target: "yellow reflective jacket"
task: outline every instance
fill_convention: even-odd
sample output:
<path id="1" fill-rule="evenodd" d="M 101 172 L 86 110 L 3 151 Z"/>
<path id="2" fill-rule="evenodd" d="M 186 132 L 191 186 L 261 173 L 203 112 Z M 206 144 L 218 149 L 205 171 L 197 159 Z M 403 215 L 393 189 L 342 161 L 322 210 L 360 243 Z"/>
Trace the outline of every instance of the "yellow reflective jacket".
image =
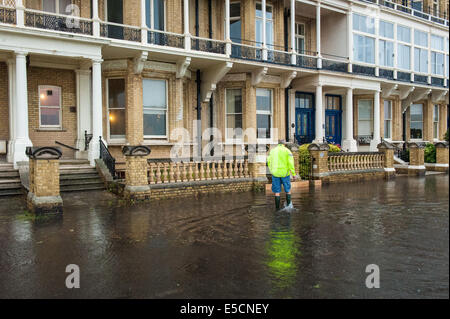
<path id="1" fill-rule="evenodd" d="M 269 154 L 267 161 L 271 174 L 276 177 L 285 177 L 290 175 L 294 176 L 296 175 L 295 171 L 294 160 L 292 153 L 288 148 L 281 144 L 272 149 Z"/>

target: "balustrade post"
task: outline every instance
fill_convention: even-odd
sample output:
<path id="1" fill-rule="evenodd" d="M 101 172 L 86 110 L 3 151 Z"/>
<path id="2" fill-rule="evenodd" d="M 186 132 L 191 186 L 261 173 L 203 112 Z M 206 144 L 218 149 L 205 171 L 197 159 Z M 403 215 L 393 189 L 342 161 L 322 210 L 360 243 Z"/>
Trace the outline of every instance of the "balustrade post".
<path id="1" fill-rule="evenodd" d="M 313 173 L 313 179 L 321 179 L 328 175 L 329 170 L 328 165 L 328 158 L 329 144 L 316 144 L 312 143 L 308 148 L 308 152 L 309 151 L 312 159 Z"/>
<path id="2" fill-rule="evenodd" d="M 423 176 L 425 175 L 426 169 L 424 165 L 424 151 L 425 145 L 422 143 L 418 143 L 412 142 L 408 144 L 408 147 L 410 151 L 410 162 L 408 168 L 408 175 L 412 175 Z"/>
<path id="3" fill-rule="evenodd" d="M 151 151 L 149 147 L 145 146 L 126 146 L 122 149 L 122 153 L 125 155 L 126 161 L 125 184 L 126 185 L 122 196 L 127 199 L 139 200 L 148 199 L 150 198 L 150 191 L 148 175 L 148 157 Z M 160 182 L 160 173 L 158 165 L 157 170 L 158 182 Z"/>
<path id="4" fill-rule="evenodd" d="M 449 172 L 449 147 L 448 143 L 440 142 L 439 142 L 435 144 L 436 150 L 436 170 L 439 171 Z"/>

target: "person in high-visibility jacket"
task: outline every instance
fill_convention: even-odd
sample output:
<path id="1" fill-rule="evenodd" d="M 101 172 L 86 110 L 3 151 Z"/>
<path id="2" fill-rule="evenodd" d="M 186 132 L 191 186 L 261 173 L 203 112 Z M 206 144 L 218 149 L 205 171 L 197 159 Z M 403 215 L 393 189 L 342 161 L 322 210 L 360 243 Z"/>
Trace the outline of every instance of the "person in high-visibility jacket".
<path id="1" fill-rule="evenodd" d="M 272 175 L 272 192 L 275 193 L 275 202 L 277 210 L 280 209 L 281 195 L 281 185 L 283 185 L 284 190 L 286 193 L 286 203 L 288 207 L 291 203 L 291 175 L 295 180 L 296 176 L 294 162 L 294 158 L 292 152 L 285 146 L 286 142 L 284 141 L 279 141 L 278 145 L 270 151 L 267 161 L 269 169 Z"/>

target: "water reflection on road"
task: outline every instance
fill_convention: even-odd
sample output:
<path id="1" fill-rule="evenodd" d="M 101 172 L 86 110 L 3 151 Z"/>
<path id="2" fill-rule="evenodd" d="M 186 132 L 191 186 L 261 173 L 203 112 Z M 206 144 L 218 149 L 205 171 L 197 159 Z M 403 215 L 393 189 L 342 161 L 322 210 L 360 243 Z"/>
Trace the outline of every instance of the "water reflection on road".
<path id="1" fill-rule="evenodd" d="M 321 190 L 293 194 L 296 211 L 274 212 L 273 199 L 262 194 L 245 193 L 216 195 L 127 206 L 105 191 L 64 195 L 65 210 L 63 219 L 56 221 L 33 221 L 23 215 L 26 206 L 23 199 L 0 199 L 0 297 L 62 298 L 99 297 L 126 298 L 317 298 L 448 297 L 449 267 L 449 223 L 448 175 L 436 175 L 423 178 L 398 177 L 395 181 L 382 181 L 324 186 Z M 81 290 L 65 289 L 65 266 L 76 263 L 81 268 Z M 373 263 L 379 265 L 381 273 L 381 288 L 369 290 L 365 286 L 365 266 Z"/>

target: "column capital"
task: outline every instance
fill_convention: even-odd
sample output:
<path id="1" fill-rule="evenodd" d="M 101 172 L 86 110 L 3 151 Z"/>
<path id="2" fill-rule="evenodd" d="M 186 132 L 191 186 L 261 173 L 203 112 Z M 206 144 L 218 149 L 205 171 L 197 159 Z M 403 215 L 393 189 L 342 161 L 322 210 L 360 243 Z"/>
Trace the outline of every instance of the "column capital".
<path id="1" fill-rule="evenodd" d="M 96 64 L 101 64 L 104 60 L 100 58 L 96 58 L 91 60 L 93 65 Z"/>
<path id="2" fill-rule="evenodd" d="M 26 57 L 29 53 L 28 51 L 22 50 L 15 50 L 14 53 L 16 57 L 21 56 Z"/>

